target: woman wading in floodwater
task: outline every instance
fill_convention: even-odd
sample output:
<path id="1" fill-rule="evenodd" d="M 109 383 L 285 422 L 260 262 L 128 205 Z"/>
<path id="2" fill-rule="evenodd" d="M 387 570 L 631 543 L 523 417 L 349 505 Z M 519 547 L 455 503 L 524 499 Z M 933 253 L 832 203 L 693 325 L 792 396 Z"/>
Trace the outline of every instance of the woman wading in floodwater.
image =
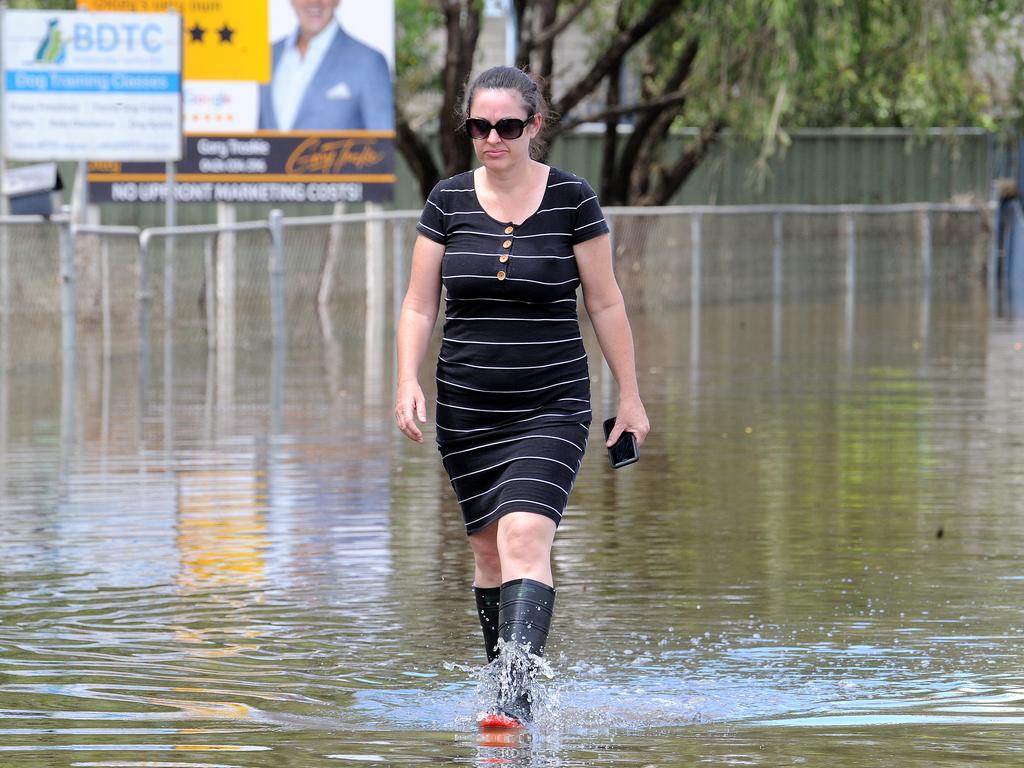
<path id="1" fill-rule="evenodd" d="M 460 505 L 475 560 L 474 590 L 489 662 L 497 658 L 499 646 L 514 642 L 538 657 L 543 654 L 555 603 L 550 550 L 585 450 L 591 419 L 589 373 L 577 316 L 576 289 L 581 286 L 585 306 L 620 392 L 615 426 L 606 442 L 610 446 L 623 431 L 631 431 L 641 444 L 650 428 L 638 391 L 632 338 L 621 293 L 613 275 L 609 230 L 594 192 L 584 179 L 536 161 L 530 155 L 544 124 L 546 104 L 535 81 L 516 68 L 496 67 L 481 73 L 466 90 L 466 127 L 481 167 L 439 182 L 430 193 L 418 226 L 409 286 L 400 315 L 397 334 L 398 378 L 395 413 L 399 430 L 419 443 L 428 411 L 417 376 L 436 322 L 442 284 L 446 292 L 444 334 L 438 358 L 436 431 L 439 451 Z M 529 663 L 519 664 L 503 673 L 496 710 L 480 721 L 483 726 L 512 726 L 530 720 Z"/>

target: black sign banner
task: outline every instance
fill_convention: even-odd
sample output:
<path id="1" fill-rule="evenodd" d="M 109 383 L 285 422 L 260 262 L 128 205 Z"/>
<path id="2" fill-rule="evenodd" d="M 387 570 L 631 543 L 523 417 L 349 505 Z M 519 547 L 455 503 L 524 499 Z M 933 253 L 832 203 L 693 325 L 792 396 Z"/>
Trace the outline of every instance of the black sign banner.
<path id="1" fill-rule="evenodd" d="M 392 200 L 395 175 L 393 131 L 354 131 L 266 132 L 226 134 L 187 135 L 184 156 L 175 166 L 175 201 L 181 203 L 297 203 L 388 202 Z M 163 163 L 90 162 L 88 173 L 90 202 L 164 202 L 168 193 L 165 167 Z"/>

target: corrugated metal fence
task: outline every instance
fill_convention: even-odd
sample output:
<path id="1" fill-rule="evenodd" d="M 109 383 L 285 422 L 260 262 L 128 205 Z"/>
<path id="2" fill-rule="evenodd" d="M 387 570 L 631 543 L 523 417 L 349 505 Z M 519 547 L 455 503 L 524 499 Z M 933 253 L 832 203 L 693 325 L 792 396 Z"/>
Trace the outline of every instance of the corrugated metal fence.
<path id="1" fill-rule="evenodd" d="M 769 161 L 763 173 L 757 172 L 757 148 L 726 133 L 671 201 L 672 205 L 863 204 L 895 204 L 921 202 L 982 202 L 990 200 L 993 165 L 999 141 L 982 129 L 963 128 L 922 132 L 897 129 L 802 129 L 789 132 L 789 147 Z M 596 188 L 601 177 L 602 133 L 580 130 L 561 137 L 554 144 L 549 162 L 588 178 Z M 153 227 L 164 222 L 163 206 L 155 204 L 103 204 L 100 218 L 104 223 Z M 418 186 L 400 155 L 396 155 L 397 180 L 393 209 L 421 209 L 423 202 Z M 207 223 L 216 220 L 215 205 L 182 204 L 177 211 L 178 224 Z M 289 216 L 331 214 L 330 205 L 300 204 L 278 206 Z M 238 204 L 238 220 L 265 219 L 273 205 Z M 669 152 L 681 150 L 693 133 L 684 131 L 676 134 Z M 66 188 L 73 188 L 74 164 L 61 164 Z"/>

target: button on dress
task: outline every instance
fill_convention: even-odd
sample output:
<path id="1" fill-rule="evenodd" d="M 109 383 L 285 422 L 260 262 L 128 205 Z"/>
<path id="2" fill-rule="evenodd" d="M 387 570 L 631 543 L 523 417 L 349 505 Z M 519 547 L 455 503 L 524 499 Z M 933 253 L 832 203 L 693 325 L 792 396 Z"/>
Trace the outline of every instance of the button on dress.
<path id="1" fill-rule="evenodd" d="M 483 210 L 475 193 L 472 171 L 439 182 L 430 193 L 417 228 L 421 234 L 445 246 L 441 269 L 446 301 L 443 336 L 438 358 L 436 426 L 438 448 L 464 516 L 467 533 L 476 533 L 510 512 L 523 511 L 541 514 L 560 522 L 584 454 L 591 418 L 589 372 L 578 319 L 577 290 L 581 282 L 572 246 L 610 231 L 592 187 L 582 178 L 551 167 L 544 196 L 538 210 L 520 224 L 496 221 Z"/>

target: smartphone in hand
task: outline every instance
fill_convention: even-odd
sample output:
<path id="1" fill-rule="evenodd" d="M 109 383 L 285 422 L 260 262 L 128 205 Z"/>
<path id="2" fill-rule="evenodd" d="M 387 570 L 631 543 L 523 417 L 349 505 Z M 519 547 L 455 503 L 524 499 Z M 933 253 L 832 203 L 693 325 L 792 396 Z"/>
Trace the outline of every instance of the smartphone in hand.
<path id="1" fill-rule="evenodd" d="M 612 468 L 617 469 L 633 463 L 639 460 L 639 449 L 634 433 L 624 430 L 613 445 L 608 448 L 609 458 Z M 606 441 L 614 427 L 616 419 L 612 417 L 603 422 L 604 437 Z"/>

